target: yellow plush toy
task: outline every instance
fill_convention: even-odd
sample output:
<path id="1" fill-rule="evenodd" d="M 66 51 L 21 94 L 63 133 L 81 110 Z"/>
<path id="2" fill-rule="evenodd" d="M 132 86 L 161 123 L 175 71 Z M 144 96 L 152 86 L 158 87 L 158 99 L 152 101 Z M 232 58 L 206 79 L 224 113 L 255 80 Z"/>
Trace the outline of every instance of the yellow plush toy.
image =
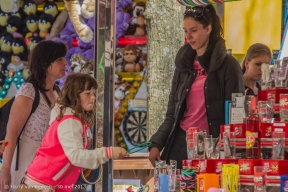
<path id="1" fill-rule="evenodd" d="M 80 39 L 85 42 L 89 42 L 92 41 L 94 35 L 92 31 L 88 25 L 83 21 L 82 16 L 88 19 L 93 17 L 95 13 L 95 0 L 84 0 L 81 6 L 80 5 L 78 0 L 64 0 L 65 6 L 68 12 L 71 21 Z"/>

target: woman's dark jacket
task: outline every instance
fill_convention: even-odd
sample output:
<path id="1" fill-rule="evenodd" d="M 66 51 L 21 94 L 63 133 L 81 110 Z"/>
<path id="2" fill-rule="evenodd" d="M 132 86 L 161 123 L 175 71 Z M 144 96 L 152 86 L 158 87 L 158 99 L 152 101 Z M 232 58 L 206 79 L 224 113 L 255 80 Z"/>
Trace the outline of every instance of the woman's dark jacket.
<path id="1" fill-rule="evenodd" d="M 208 47 L 204 54 L 196 59 L 208 74 L 204 86 L 206 110 L 210 134 L 214 137 L 218 137 L 220 133 L 220 125 L 225 124 L 225 114 L 224 107 L 225 100 L 230 100 L 232 93 L 244 93 L 244 86 L 241 69 L 239 63 L 231 56 L 227 54 L 224 40 L 220 37 L 215 43 Z M 177 54 L 175 61 L 176 68 L 174 74 L 172 82 L 172 86 L 169 98 L 168 106 L 165 119 L 164 121 L 155 134 L 151 137 L 150 141 L 153 144 L 149 147 L 157 147 L 161 152 L 163 148 L 169 151 L 174 139 L 176 127 L 179 127 L 179 123 L 186 109 L 186 98 L 193 82 L 196 74 L 193 68 L 193 62 L 196 56 L 196 51 L 191 48 L 190 44 L 186 44 L 181 47 Z"/>

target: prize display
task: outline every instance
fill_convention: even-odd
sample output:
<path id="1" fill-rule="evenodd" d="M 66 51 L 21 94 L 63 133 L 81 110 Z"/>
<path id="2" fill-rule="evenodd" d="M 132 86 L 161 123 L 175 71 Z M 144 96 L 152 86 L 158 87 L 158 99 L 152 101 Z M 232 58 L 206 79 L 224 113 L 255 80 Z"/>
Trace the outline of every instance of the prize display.
<path id="1" fill-rule="evenodd" d="M 148 129 L 146 121 L 147 117 L 147 70 L 147 52 L 146 41 L 141 41 L 146 38 L 147 31 L 144 13 L 146 6 L 146 0 L 118 0 L 116 7 L 116 35 L 117 39 L 116 43 L 117 47 L 116 50 L 115 73 L 114 112 L 115 139 L 118 145 L 124 148 L 130 149 L 141 143 L 146 142 L 147 129 Z M 143 152 L 148 150 L 146 149 L 141 151 Z"/>

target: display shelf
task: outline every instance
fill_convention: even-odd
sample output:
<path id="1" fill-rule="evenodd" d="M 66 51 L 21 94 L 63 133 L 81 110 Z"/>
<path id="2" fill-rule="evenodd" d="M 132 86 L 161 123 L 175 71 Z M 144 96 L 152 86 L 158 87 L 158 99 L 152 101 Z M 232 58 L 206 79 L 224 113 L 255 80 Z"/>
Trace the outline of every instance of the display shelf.
<path id="1" fill-rule="evenodd" d="M 65 9 L 65 5 L 63 1 L 58 1 L 60 2 L 56 1 L 55 2 L 57 6 L 58 10 L 59 11 L 63 11 Z M 37 6 L 37 11 L 38 11 L 42 12 L 43 10 L 44 4 L 46 3 L 42 3 L 38 5 Z M 23 7 L 24 1 L 22 1 L 24 0 L 20 1 L 20 6 Z"/>
<path id="2" fill-rule="evenodd" d="M 118 47 L 123 47 L 129 44 L 136 45 L 146 45 L 147 43 L 147 37 L 145 36 L 140 36 L 126 35 L 128 36 L 123 36 L 118 38 Z"/>
<path id="3" fill-rule="evenodd" d="M 147 155 L 149 153 L 141 154 L 136 154 L 138 153 L 131 155 L 132 157 L 122 159 L 113 161 L 113 178 L 116 179 L 140 179 L 142 185 L 144 185 L 148 184 L 150 188 L 149 192 L 150 191 L 154 191 L 154 168 L 150 162 Z"/>
<path id="4" fill-rule="evenodd" d="M 113 169 L 116 170 L 141 170 L 145 169 L 150 170 L 154 170 L 154 168 L 150 162 L 148 158 L 138 157 L 129 157 L 131 158 L 127 158 L 119 160 L 114 160 L 114 165 Z"/>

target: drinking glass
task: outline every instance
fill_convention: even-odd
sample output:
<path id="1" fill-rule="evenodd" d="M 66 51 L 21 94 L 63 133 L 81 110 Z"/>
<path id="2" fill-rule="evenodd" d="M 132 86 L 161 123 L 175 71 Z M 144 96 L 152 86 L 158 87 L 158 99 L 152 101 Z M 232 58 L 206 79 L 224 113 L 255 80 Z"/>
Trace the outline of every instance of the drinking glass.
<path id="1" fill-rule="evenodd" d="M 285 139 L 285 132 L 274 132 L 276 131 L 272 132 L 272 159 L 284 159 L 284 155 Z"/>
<path id="2" fill-rule="evenodd" d="M 220 155 L 220 150 L 221 146 L 219 140 L 219 138 L 205 138 L 205 150 L 206 158 L 211 159 L 219 159 Z"/>
<path id="3" fill-rule="evenodd" d="M 223 142 L 224 146 L 224 157 L 227 158 L 235 158 L 236 149 L 235 140 L 235 132 L 224 132 Z"/>
<path id="4" fill-rule="evenodd" d="M 266 190 L 266 171 L 264 166 L 254 166 L 254 192 L 265 192 Z"/>
<path id="5" fill-rule="evenodd" d="M 269 100 L 265 101 L 258 101 L 258 113 L 261 120 L 261 122 L 267 123 L 271 123 L 273 119 L 274 111 L 274 100 Z"/>

